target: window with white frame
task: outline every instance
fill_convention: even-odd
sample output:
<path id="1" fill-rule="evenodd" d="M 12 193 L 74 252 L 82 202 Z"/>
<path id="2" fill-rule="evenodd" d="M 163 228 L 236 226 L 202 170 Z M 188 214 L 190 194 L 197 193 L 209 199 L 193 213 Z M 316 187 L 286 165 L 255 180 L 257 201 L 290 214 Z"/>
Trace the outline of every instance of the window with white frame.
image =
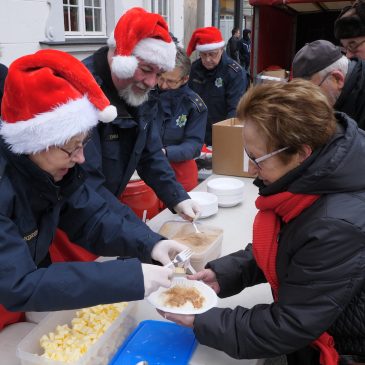
<path id="1" fill-rule="evenodd" d="M 165 20 L 168 24 L 169 22 L 169 1 L 167 0 L 151 0 L 151 10 L 153 13 L 157 13 L 161 15 Z"/>
<path id="2" fill-rule="evenodd" d="M 63 0 L 63 8 L 65 32 L 65 36 L 106 36 L 105 7 L 105 0 Z"/>

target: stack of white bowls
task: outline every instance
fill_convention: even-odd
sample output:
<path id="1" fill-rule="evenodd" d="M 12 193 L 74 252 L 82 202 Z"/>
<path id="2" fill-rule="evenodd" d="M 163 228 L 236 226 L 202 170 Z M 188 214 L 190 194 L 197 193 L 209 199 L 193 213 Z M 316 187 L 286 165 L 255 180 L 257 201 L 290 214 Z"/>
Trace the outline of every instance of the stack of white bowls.
<path id="1" fill-rule="evenodd" d="M 218 211 L 218 199 L 216 195 L 206 192 L 200 192 L 196 191 L 198 192 L 190 192 L 188 193 L 192 200 L 196 201 L 199 205 L 201 209 L 201 213 L 200 218 L 205 218 L 213 215 L 217 213 Z"/>
<path id="2" fill-rule="evenodd" d="M 218 205 L 221 207 L 232 207 L 242 202 L 244 197 L 244 182 L 238 179 L 232 178 L 216 178 L 211 180 L 207 184 L 207 191 L 216 195 L 218 199 Z"/>

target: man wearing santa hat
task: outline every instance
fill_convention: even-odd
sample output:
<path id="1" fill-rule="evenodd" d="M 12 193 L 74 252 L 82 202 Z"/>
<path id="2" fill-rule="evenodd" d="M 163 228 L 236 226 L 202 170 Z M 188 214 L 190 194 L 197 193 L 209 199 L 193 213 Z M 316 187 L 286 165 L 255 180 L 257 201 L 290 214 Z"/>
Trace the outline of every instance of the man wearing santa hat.
<path id="1" fill-rule="evenodd" d="M 229 57 L 224 50 L 225 43 L 220 30 L 215 27 L 197 28 L 193 33 L 188 46 L 187 51 L 188 57 L 192 54 L 194 50 L 198 51 L 200 58 L 193 63 L 189 80 L 189 85 L 191 89 L 201 96 L 208 108 L 208 118 L 206 128 L 205 142 L 208 146 L 212 146 L 212 124 L 235 116 L 236 112 L 236 107 L 241 97 L 247 89 L 247 73 L 240 65 Z"/>
<path id="2" fill-rule="evenodd" d="M 0 328 L 23 319 L 22 311 L 49 311 L 80 308 L 101 304 L 142 299 L 161 286 L 169 286 L 172 270 L 162 266 L 151 265 L 152 259 L 164 264 L 171 262 L 169 256 L 187 247 L 175 241 L 167 240 L 152 231 L 126 206 L 122 206 L 110 192 L 104 192 L 103 196 L 111 195 L 113 199 L 108 202 L 85 182 L 86 174 L 79 165 L 85 162 L 84 148 L 89 138 L 89 133 L 97 124 L 99 120 L 107 123 L 115 119 L 116 112 L 85 66 L 74 57 L 64 52 L 52 50 L 43 50 L 31 55 L 22 57 L 11 64 L 5 83 L 0 130 Z M 98 255 L 111 256 L 123 256 L 124 260 L 112 260 L 100 263 L 95 262 L 85 263 L 74 262 L 51 264 L 49 249 L 57 226 L 62 228 L 75 243 Z M 21 340 L 20 335 L 14 337 L 13 328 L 19 334 L 19 323 L 0 332 L 0 362 L 7 365 L 19 364 L 15 356 L 15 342 Z"/>
<path id="3" fill-rule="evenodd" d="M 156 86 L 159 75 L 174 68 L 175 64 L 176 47 L 169 33 L 167 23 L 159 14 L 149 13 L 141 8 L 131 8 L 119 20 L 108 42 L 109 47 L 103 47 L 83 62 L 92 73 L 106 95 L 117 108 L 118 116 L 111 124 L 98 126 L 93 135 L 93 143 L 86 150 L 86 159 L 91 171 L 94 184 L 103 184 L 116 196 L 120 196 L 136 169 L 139 175 L 157 194 L 166 206 L 188 220 L 195 219 L 199 213 L 199 207 L 189 196 L 180 184 L 176 182 L 175 176 L 162 150 L 162 146 L 158 134 L 153 132 L 157 110 L 157 103 L 149 95 L 149 91 Z M 94 174 L 95 169 L 100 171 L 99 177 Z"/>

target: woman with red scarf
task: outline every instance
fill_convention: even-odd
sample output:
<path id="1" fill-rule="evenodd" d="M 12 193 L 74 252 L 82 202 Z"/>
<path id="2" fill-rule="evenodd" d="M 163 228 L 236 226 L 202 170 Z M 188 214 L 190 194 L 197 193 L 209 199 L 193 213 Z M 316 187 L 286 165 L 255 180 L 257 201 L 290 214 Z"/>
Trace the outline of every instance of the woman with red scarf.
<path id="1" fill-rule="evenodd" d="M 262 304 L 249 308 L 215 308 L 196 316 L 165 313 L 168 319 L 193 328 L 199 343 L 224 351 L 232 357 L 241 359 L 266 358 L 285 355 L 288 365 L 310 365 L 365 364 L 365 164 L 362 159 L 365 154 L 365 134 L 357 128 L 356 123 L 344 114 L 335 113 L 317 86 L 303 80 L 296 80 L 289 83 L 262 84 L 249 90 L 238 104 L 238 118 L 244 123 L 243 134 L 250 172 L 258 174 L 255 183 L 259 188 L 259 196 L 256 201 L 258 211 L 253 228 L 253 242 L 243 250 L 210 262 L 204 270 L 189 278 L 207 282 L 222 298 L 237 294 L 245 288 L 265 282 L 271 285 L 274 301 L 270 304 Z"/>

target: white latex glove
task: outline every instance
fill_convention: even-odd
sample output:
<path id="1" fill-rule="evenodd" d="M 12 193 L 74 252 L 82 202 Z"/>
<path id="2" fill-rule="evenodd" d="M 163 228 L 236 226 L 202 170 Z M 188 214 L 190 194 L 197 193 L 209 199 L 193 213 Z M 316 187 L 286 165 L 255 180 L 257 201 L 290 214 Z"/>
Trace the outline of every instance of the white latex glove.
<path id="1" fill-rule="evenodd" d="M 184 219 L 190 221 L 192 221 L 198 219 L 201 213 L 201 209 L 198 203 L 195 201 L 191 199 L 187 199 L 177 204 L 174 208 L 175 212 Z"/>
<path id="2" fill-rule="evenodd" d="M 188 248 L 188 247 L 176 241 L 172 240 L 160 240 L 153 248 L 151 254 L 152 259 L 153 259 L 160 262 L 161 264 L 165 265 L 171 262 L 171 258 L 175 257 L 178 253 Z"/>
<path id="3" fill-rule="evenodd" d="M 171 278 L 173 274 L 173 269 L 161 266 L 148 264 L 142 264 L 142 270 L 144 279 L 145 297 L 149 296 L 153 292 L 157 290 L 160 286 L 166 287 L 170 287 L 171 283 Z"/>

